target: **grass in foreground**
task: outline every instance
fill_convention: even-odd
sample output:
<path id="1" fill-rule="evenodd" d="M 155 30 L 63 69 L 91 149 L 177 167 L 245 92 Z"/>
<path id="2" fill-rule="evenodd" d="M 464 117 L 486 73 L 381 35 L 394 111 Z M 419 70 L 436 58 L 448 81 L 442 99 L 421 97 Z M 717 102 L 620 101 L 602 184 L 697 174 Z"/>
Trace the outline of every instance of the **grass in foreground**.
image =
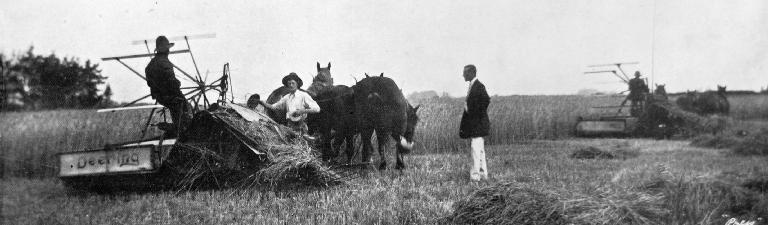
<path id="1" fill-rule="evenodd" d="M 297 190 L 270 188 L 241 190 L 236 189 L 186 192 L 134 193 L 118 195 L 98 195 L 67 190 L 56 179 L 2 179 L 2 216 L 4 224 L 432 224 L 439 223 L 453 212 L 454 203 L 465 198 L 478 189 L 501 183 L 513 182 L 537 192 L 558 193 L 560 201 L 585 199 L 602 200 L 596 196 L 606 196 L 606 187 L 633 189 L 646 184 L 657 176 L 660 164 L 674 180 L 685 180 L 685 190 L 671 196 L 677 206 L 669 205 L 668 224 L 724 224 L 732 215 L 723 216 L 722 202 L 737 202 L 746 199 L 724 199 L 710 187 L 693 182 L 699 180 L 727 178 L 737 183 L 756 174 L 768 174 L 768 160 L 764 157 L 747 157 L 724 153 L 720 150 L 691 147 L 685 142 L 640 140 L 620 140 L 608 139 L 596 140 L 579 139 L 562 141 L 539 141 L 523 144 L 487 146 L 488 160 L 492 180 L 485 182 L 468 182 L 469 154 L 433 154 L 410 156 L 405 159 L 409 169 L 402 174 L 395 171 L 374 172 L 347 185 L 322 189 Z M 640 149 L 639 157 L 627 159 L 570 159 L 572 152 L 587 146 L 610 146 L 627 145 Z M 618 195 L 613 199 L 609 196 L 603 199 L 623 201 L 625 195 Z M 615 210 L 622 211 L 620 202 L 613 205 Z M 765 203 L 765 194 L 755 196 Z M 599 209 L 583 211 L 598 213 Z M 737 219 L 756 219 L 741 217 Z"/>

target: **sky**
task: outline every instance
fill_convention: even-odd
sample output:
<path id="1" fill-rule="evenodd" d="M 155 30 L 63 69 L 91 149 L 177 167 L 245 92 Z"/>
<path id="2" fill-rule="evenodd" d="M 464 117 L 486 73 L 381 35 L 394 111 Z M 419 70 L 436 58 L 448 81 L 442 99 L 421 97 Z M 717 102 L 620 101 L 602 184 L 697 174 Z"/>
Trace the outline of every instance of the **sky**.
<path id="1" fill-rule="evenodd" d="M 623 62 L 640 62 L 622 67 L 630 74 L 639 69 L 652 83 L 665 84 L 669 92 L 715 89 L 717 85 L 726 85 L 729 90 L 759 90 L 768 84 L 768 0 L 664 0 L 498 1 L 457 1 L 449 0 L 411 1 L 375 1 L 371 0 L 335 1 L 138 1 L 56 0 L 22 1 L 0 0 L 0 52 L 7 54 L 21 53 L 33 45 L 37 54 L 54 54 L 98 62 L 117 101 L 129 101 L 150 93 L 146 83 L 116 61 L 100 61 L 104 57 L 147 53 L 145 45 L 131 45 L 134 40 L 153 39 L 159 35 L 176 36 L 215 33 L 215 38 L 190 40 L 190 46 L 201 73 L 210 81 L 220 77 L 223 63 L 230 63 L 235 101 L 242 101 L 250 94 L 257 93 L 265 96 L 280 85 L 281 78 L 291 72 L 298 73 L 307 87 L 316 71 L 316 63 L 323 65 L 332 64 L 331 72 L 336 83 L 350 86 L 365 73 L 392 77 L 406 94 L 416 91 L 434 90 L 456 96 L 466 95 L 466 84 L 461 75 L 464 64 L 475 64 L 478 69 L 478 79 L 485 84 L 490 95 L 573 94 L 582 89 L 619 92 L 627 87 L 611 74 L 583 74 L 596 69 L 587 65 Z M 188 72 L 195 72 L 190 55 L 172 55 L 170 60 Z M 149 58 L 124 60 L 135 69 L 142 72 Z M 187 49 L 186 43 L 177 41 L 173 50 Z M 192 83 L 181 79 L 184 87 Z"/>

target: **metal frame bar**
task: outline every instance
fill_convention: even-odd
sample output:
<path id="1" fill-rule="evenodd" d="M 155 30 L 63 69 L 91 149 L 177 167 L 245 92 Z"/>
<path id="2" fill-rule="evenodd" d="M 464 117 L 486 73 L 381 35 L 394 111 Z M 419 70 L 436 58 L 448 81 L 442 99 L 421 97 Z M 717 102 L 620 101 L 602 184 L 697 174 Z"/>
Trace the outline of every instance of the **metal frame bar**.
<path id="1" fill-rule="evenodd" d="M 603 70 L 599 71 L 592 71 L 584 72 L 584 74 L 599 73 L 611 72 L 612 73 L 617 77 L 623 81 L 624 83 L 628 83 L 628 80 L 622 77 L 617 73 L 616 74 L 616 70 Z"/>
<path id="2" fill-rule="evenodd" d="M 135 74 L 141 78 L 146 81 L 146 78 L 141 74 L 137 71 L 132 68 L 123 62 L 119 59 L 114 59 L 117 61 L 127 68 Z"/>
<path id="3" fill-rule="evenodd" d="M 108 57 L 101 58 L 101 60 L 105 61 L 112 60 L 125 59 L 134 58 L 151 57 L 155 55 L 155 53 L 151 53 L 147 54 L 143 54 L 129 55 L 124 56 Z M 188 49 L 183 49 L 185 50 L 170 51 L 169 54 L 177 54 L 190 52 L 190 50 Z"/>
<path id="4" fill-rule="evenodd" d="M 627 81 L 631 79 L 625 72 L 621 67 L 621 64 L 616 64 L 617 67 L 625 78 L 626 78 Z"/>
<path id="5" fill-rule="evenodd" d="M 147 109 L 152 109 L 161 108 L 164 106 L 160 105 L 152 104 L 154 105 L 131 106 L 133 107 L 118 107 L 114 108 L 98 109 L 96 112 L 98 113 L 111 112 L 128 110 Z"/>
<path id="6" fill-rule="evenodd" d="M 142 134 L 141 139 L 145 138 L 147 132 L 153 117 L 154 113 L 156 110 L 156 108 L 152 108 L 150 112 L 146 122 L 141 132 Z"/>
<path id="7" fill-rule="evenodd" d="M 186 37 L 190 39 L 201 39 L 212 38 L 216 38 L 216 33 L 208 33 L 206 34 L 188 35 L 182 36 L 178 36 L 168 37 L 166 38 L 170 41 L 176 41 L 181 40 Z M 132 45 L 136 45 L 152 41 L 156 41 L 155 40 L 154 38 L 151 39 L 137 40 L 131 42 Z"/>
<path id="8" fill-rule="evenodd" d="M 186 72 L 179 67 L 172 63 L 171 63 L 173 66 L 175 68 L 183 74 L 192 81 L 198 84 L 199 84 L 199 81 L 197 80 Z"/>
<path id="9" fill-rule="evenodd" d="M 639 64 L 639 62 L 622 62 L 618 63 L 604 64 L 588 65 L 588 67 L 598 67 L 609 66 L 613 66 L 619 64 Z"/>

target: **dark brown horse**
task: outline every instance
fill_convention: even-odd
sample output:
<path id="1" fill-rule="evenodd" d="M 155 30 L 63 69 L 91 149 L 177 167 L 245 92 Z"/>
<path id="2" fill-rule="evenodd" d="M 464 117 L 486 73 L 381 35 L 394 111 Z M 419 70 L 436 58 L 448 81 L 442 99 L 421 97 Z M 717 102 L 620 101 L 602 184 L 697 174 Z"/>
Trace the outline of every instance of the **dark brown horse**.
<path id="1" fill-rule="evenodd" d="M 356 118 L 354 114 L 354 98 L 352 88 L 342 85 L 336 85 L 319 93 L 314 97 L 321 109 L 320 113 L 308 115 L 307 120 L 310 133 L 317 134 L 321 137 L 321 150 L 323 160 L 329 160 L 335 158 L 338 154 L 337 146 L 341 146 L 342 143 L 346 142 L 346 148 L 345 148 L 347 163 L 351 163 L 352 158 L 354 154 L 354 135 L 357 134 L 357 126 Z"/>
<path id="2" fill-rule="evenodd" d="M 372 144 L 370 140 L 374 132 L 376 133 L 378 142 L 378 147 L 381 160 L 379 167 L 380 171 L 386 169 L 386 150 L 390 136 L 396 141 L 396 169 L 405 169 L 405 165 L 403 161 L 403 155 L 409 153 L 413 146 L 413 140 L 415 127 L 418 120 L 416 113 L 419 107 L 412 107 L 407 101 L 401 91 L 392 79 L 383 76 L 383 73 L 377 77 L 366 77 L 353 86 L 354 94 L 355 114 L 358 121 L 358 126 L 363 144 L 362 161 L 366 163 L 371 161 Z"/>
<path id="3" fill-rule="evenodd" d="M 726 86 L 718 86 L 718 90 L 716 92 L 710 91 L 703 93 L 693 102 L 695 107 L 698 109 L 698 113 L 703 115 L 718 114 L 724 115 L 728 115 L 730 107 L 726 94 Z"/>
<path id="4" fill-rule="evenodd" d="M 695 113 L 697 110 L 694 106 L 693 102 L 695 101 L 699 94 L 695 91 L 686 91 L 686 93 L 676 99 L 675 102 L 681 109 L 686 111 L 693 112 Z"/>

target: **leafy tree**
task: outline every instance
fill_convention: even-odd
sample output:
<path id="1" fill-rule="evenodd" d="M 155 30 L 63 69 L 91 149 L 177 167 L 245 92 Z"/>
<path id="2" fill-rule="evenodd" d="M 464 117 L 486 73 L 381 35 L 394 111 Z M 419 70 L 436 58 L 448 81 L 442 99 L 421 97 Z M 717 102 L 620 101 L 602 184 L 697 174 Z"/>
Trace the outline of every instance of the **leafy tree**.
<path id="1" fill-rule="evenodd" d="M 31 46 L 25 53 L 10 60 L 3 61 L 8 64 L 3 70 L 3 80 L 19 84 L 15 86 L 22 86 L 21 90 L 17 88 L 12 90 L 3 90 L 3 96 L 8 96 L 21 94 L 24 108 L 33 110 L 65 108 L 88 108 L 97 107 L 103 103 L 104 95 L 99 93 L 98 85 L 103 84 L 106 77 L 102 76 L 97 64 L 92 64 L 88 59 L 82 65 L 76 57 L 58 57 L 53 53 L 47 56 L 35 55 Z"/>

